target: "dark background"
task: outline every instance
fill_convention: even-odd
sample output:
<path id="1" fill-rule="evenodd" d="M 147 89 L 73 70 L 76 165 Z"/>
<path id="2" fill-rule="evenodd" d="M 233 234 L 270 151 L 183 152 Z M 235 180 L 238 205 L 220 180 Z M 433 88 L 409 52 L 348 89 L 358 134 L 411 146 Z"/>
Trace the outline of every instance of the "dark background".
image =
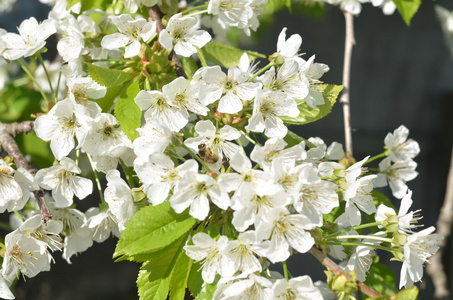
<path id="1" fill-rule="evenodd" d="M 365 3 L 359 17 L 354 18 L 356 45 L 353 50 L 351 74 L 351 114 L 353 132 L 354 156 L 359 160 L 368 155 L 382 153 L 384 136 L 403 124 L 410 130 L 410 137 L 419 142 L 421 151 L 417 159 L 419 176 L 408 184 L 413 191 L 414 209 L 421 208 L 425 227 L 435 225 L 443 199 L 452 146 L 453 113 L 453 63 L 443 37 L 440 25 L 435 16 L 434 5 L 438 4 L 452 10 L 452 3 L 448 1 L 432 1 L 424 0 L 409 29 L 397 13 L 391 16 L 384 16 L 381 10 Z M 137 299 L 135 283 L 139 265 L 127 262 L 114 263 L 111 258 L 117 240 L 111 239 L 101 245 L 96 243 L 89 250 L 72 259 L 73 264 L 68 266 L 59 253 L 54 254 L 56 261 L 50 272 L 44 272 L 26 282 L 20 281 L 16 290 L 16 299 Z M 282 28 L 287 27 L 287 37 L 296 33 L 301 35 L 303 40 L 301 51 L 306 59 L 316 53 L 316 61 L 329 65 L 330 71 L 322 78 L 326 83 L 341 84 L 342 76 L 344 39 L 344 16 L 338 8 L 327 5 L 325 15 L 321 20 L 303 14 L 282 12 L 275 14 L 275 22 L 260 41 L 244 38 L 242 48 L 270 54 L 276 50 L 276 40 Z M 330 115 L 318 122 L 292 129 L 304 137 L 319 136 L 328 144 L 334 141 L 344 143 L 343 132 L 342 109 L 338 103 Z M 0 27 L 13 32 L 23 19 L 35 16 L 39 21 L 47 17 L 48 7 L 35 0 L 18 0 L 11 12 L 0 16 Z M 293 257 L 288 265 L 293 275 L 313 274 L 314 280 L 325 279 L 320 264 L 308 255 L 298 255 Z M 433 289 L 430 279 L 425 275 L 421 288 L 420 299 L 432 299 Z M 451 246 L 449 242 L 444 257 L 444 266 L 450 275 L 453 262 L 449 255 Z M 400 263 L 388 263 L 399 277 Z M 394 204 L 399 208 L 399 200 L 394 199 Z M 390 190 L 381 190 L 391 197 Z M 449 287 L 453 286 L 451 277 Z"/>

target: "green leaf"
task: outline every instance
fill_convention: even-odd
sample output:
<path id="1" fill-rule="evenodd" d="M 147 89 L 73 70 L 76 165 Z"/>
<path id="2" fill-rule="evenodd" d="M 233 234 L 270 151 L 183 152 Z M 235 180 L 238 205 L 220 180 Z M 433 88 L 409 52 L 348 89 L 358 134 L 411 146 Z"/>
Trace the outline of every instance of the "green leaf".
<path id="1" fill-rule="evenodd" d="M 156 273 L 152 262 L 144 263 L 139 272 L 137 280 L 138 293 L 141 300 L 166 300 L 169 290 L 170 277 L 164 275 L 157 271 L 165 271 L 165 269 L 157 270 Z M 164 268 L 167 266 L 163 265 Z"/>
<path id="2" fill-rule="evenodd" d="M 390 296 L 394 295 L 397 291 L 395 288 L 395 282 L 396 278 L 392 270 L 387 266 L 383 264 L 379 263 L 373 263 L 370 268 L 369 272 L 364 283 L 372 288 L 379 293 L 386 296 Z"/>
<path id="3" fill-rule="evenodd" d="M 180 274 L 174 275 L 177 272 L 181 271 L 181 267 L 178 263 L 184 263 L 184 258 L 180 259 L 185 253 L 183 247 L 188 237 L 188 232 L 187 234 L 178 239 L 176 243 L 174 243 L 172 247 L 166 251 L 161 251 L 151 254 L 150 258 L 142 267 L 137 282 L 137 286 L 139 291 L 140 299 L 166 299 L 172 283 L 173 275 L 177 279 Z M 173 288 L 175 284 L 173 283 Z"/>
<path id="4" fill-rule="evenodd" d="M 207 285 L 204 285 L 201 292 L 196 296 L 196 300 L 212 300 L 213 298 L 213 296 L 217 286 L 215 285 L 209 284 L 205 284 Z"/>
<path id="5" fill-rule="evenodd" d="M 321 84 L 323 85 L 318 85 L 318 89 L 322 92 L 325 102 L 325 104 L 319 106 L 315 109 L 308 106 L 304 100 L 296 100 L 298 103 L 298 108 L 300 112 L 299 116 L 294 118 L 288 117 L 280 117 L 286 125 L 301 125 L 310 123 L 318 120 L 324 117 L 330 113 L 335 102 L 339 94 L 342 90 L 343 86 L 328 84 Z"/>
<path id="6" fill-rule="evenodd" d="M 195 61 L 192 57 L 181 57 L 181 64 L 188 78 L 188 79 L 192 79 L 193 74 L 198 70 L 198 67 Z"/>
<path id="7" fill-rule="evenodd" d="M 157 251 L 169 245 L 183 236 L 195 225 L 196 220 L 186 213 L 178 214 L 174 212 L 168 201 L 156 206 L 147 206 L 138 211 L 128 223 L 119 240 L 115 251 L 114 258 L 122 255 L 131 256 L 139 254 Z"/>
<path id="8" fill-rule="evenodd" d="M 382 204 L 394 209 L 396 211 L 397 211 L 396 207 L 393 204 L 389 198 L 384 194 L 383 193 L 373 189 L 371 194 L 373 198 L 373 204 L 377 207 Z"/>
<path id="9" fill-rule="evenodd" d="M 40 168 L 47 168 L 52 166 L 54 161 L 54 156 L 50 148 L 50 143 L 44 141 L 37 137 L 35 133 L 31 132 L 32 133 L 18 135 L 15 139 L 22 153 L 25 153 L 31 157 L 31 160 L 36 167 Z"/>
<path id="10" fill-rule="evenodd" d="M 305 142 L 305 145 L 310 148 L 314 148 L 316 146 L 307 140 L 301 137 L 295 133 L 289 130 L 286 136 L 285 135 L 284 140 L 288 145 L 288 147 L 291 147 L 301 143 L 301 142 Z"/>
<path id="11" fill-rule="evenodd" d="M 22 87 L 18 87 L 11 85 L 6 85 L 0 92 L 0 122 L 10 123 L 16 121 L 18 122 L 32 119 L 30 115 L 41 111 L 41 101 L 42 97 L 40 93 L 36 91 Z"/>
<path id="12" fill-rule="evenodd" d="M 116 97 L 122 92 L 125 87 L 125 85 L 118 85 L 120 86 L 116 86 L 107 88 L 107 90 L 106 94 L 103 98 L 97 99 L 94 101 L 101 107 L 102 111 L 102 112 L 106 113 L 109 111 L 113 104 Z"/>
<path id="13" fill-rule="evenodd" d="M 418 9 L 421 4 L 421 0 L 393 0 L 397 8 L 397 9 L 407 26 L 411 26 L 410 25 L 411 20 L 415 14 L 418 10 Z"/>
<path id="14" fill-rule="evenodd" d="M 115 1 L 111 0 L 81 0 L 82 3 L 81 8 L 81 12 L 86 11 L 92 9 L 98 9 L 103 10 L 105 11 L 109 5 L 110 5 Z"/>
<path id="15" fill-rule="evenodd" d="M 142 113 L 140 109 L 136 104 L 134 99 L 140 90 L 139 84 L 137 82 L 132 84 L 125 90 L 121 94 L 115 105 L 115 109 L 114 113 L 120 124 L 124 132 L 132 142 L 138 136 L 138 132 L 135 130 L 141 126 L 141 121 Z"/>
<path id="16" fill-rule="evenodd" d="M 266 58 L 266 56 L 257 52 L 251 51 L 246 51 L 230 46 L 217 42 L 212 41 L 208 43 L 203 47 L 199 50 L 206 59 L 215 64 L 227 68 L 234 66 L 237 66 L 243 53 L 247 53 L 251 61 L 257 58 Z"/>
<path id="17" fill-rule="evenodd" d="M 191 269 L 188 277 L 187 286 L 191 294 L 195 297 L 201 293 L 204 282 L 201 274 L 202 272 L 200 263 L 194 263 Z"/>
<path id="18" fill-rule="evenodd" d="M 91 78 L 101 85 L 107 87 L 115 87 L 133 79 L 133 75 L 124 72 L 120 70 L 110 69 L 105 68 L 101 67 L 91 64 L 87 63 L 87 71 Z"/>
<path id="19" fill-rule="evenodd" d="M 182 250 L 176 262 L 171 275 L 170 284 L 170 300 L 183 300 L 185 296 L 185 292 L 188 279 L 193 263 L 192 258 L 191 260 Z"/>
<path id="20" fill-rule="evenodd" d="M 414 285 L 411 286 L 406 288 L 400 291 L 397 295 L 395 299 L 396 300 L 416 300 L 419 292 L 418 288 Z"/>
<path id="21" fill-rule="evenodd" d="M 69 10 L 74 4 L 75 6 L 75 4 L 80 2 L 80 0 L 68 0 L 67 3 L 66 9 Z"/>

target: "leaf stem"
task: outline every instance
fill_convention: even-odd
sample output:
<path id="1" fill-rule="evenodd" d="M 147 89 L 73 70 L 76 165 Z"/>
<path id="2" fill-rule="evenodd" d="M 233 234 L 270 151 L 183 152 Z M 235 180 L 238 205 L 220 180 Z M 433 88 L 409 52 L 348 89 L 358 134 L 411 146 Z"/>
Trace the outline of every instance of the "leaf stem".
<path id="1" fill-rule="evenodd" d="M 102 203 L 105 203 L 105 201 L 101 185 L 98 173 L 95 168 L 90 154 L 86 153 L 88 159 L 95 177 L 95 179 L 97 187 L 100 197 Z"/>
<path id="2" fill-rule="evenodd" d="M 49 84 L 50 89 L 52 97 L 54 98 L 54 102 L 56 103 L 57 101 L 57 97 L 55 95 L 54 88 L 53 90 L 52 83 L 50 77 L 50 76 L 44 62 L 42 58 L 41 53 L 38 53 L 37 57 L 41 64 L 44 70 L 47 80 Z"/>
<path id="3" fill-rule="evenodd" d="M 202 14 L 207 13 L 208 10 L 206 9 L 204 9 L 200 11 L 196 11 L 192 13 L 191 13 L 183 16 L 186 17 L 192 17 Z M 208 6 L 206 5 L 202 5 L 206 7 Z M 189 11 L 189 9 L 187 10 L 184 12 Z M 199 9 L 199 7 L 195 8 L 198 9 Z"/>
<path id="4" fill-rule="evenodd" d="M 381 158 L 389 156 L 388 155 L 388 151 L 384 151 L 384 152 L 374 156 L 370 158 L 365 162 L 364 162 L 362 166 L 363 166 L 376 160 Z"/>
<path id="5" fill-rule="evenodd" d="M 34 77 L 28 69 L 25 61 L 23 58 L 21 58 L 17 60 L 17 61 L 21 67 L 30 78 L 36 86 L 37 87 L 46 103 L 48 102 L 48 99 L 45 93 L 42 89 L 41 87 Z"/>
<path id="6" fill-rule="evenodd" d="M 343 239 L 361 239 L 374 240 L 384 242 L 392 243 L 394 239 L 382 237 L 369 235 L 341 235 L 333 238 L 334 239 L 340 240 Z"/>
<path id="7" fill-rule="evenodd" d="M 362 246 L 369 247 L 373 249 L 378 249 L 390 252 L 393 252 L 393 250 L 388 247 L 376 245 L 374 244 L 361 243 L 355 242 L 328 242 L 328 245 L 333 245 L 352 246 Z"/>
<path id="8" fill-rule="evenodd" d="M 246 81 L 248 82 L 252 82 L 253 80 L 254 79 L 273 66 L 274 66 L 276 65 L 272 62 L 270 62 L 270 63 L 262 68 Z"/>
<path id="9" fill-rule="evenodd" d="M 201 4 L 203 5 L 195 6 L 194 6 L 183 11 L 182 10 L 182 14 L 185 18 L 187 16 L 191 16 L 191 14 L 188 14 L 194 11 L 200 10 L 200 9 L 204 11 L 205 12 L 207 12 L 207 9 L 208 5 L 206 4 Z M 203 0 L 198 0 L 189 4 L 191 5 L 198 4 L 196 3 L 202 1 Z"/>
<path id="10" fill-rule="evenodd" d="M 374 222 L 372 223 L 364 224 L 357 226 L 352 227 L 335 233 L 328 235 L 323 238 L 328 239 L 330 239 L 337 236 L 350 231 L 364 229 L 362 228 L 367 228 L 376 226 L 383 225 L 383 222 Z"/>

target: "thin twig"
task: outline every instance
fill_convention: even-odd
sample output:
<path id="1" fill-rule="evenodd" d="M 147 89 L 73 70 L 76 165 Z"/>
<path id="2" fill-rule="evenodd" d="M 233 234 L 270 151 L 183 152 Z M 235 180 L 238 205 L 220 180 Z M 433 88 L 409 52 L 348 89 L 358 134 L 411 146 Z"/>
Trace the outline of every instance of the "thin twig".
<path id="1" fill-rule="evenodd" d="M 34 130 L 34 121 L 25 121 L 20 123 L 14 122 L 16 123 L 6 124 L 0 123 L 0 148 L 3 148 L 8 154 L 12 156 L 17 167 L 19 168 L 21 167 L 28 171 L 34 175 L 37 170 L 33 168 L 25 158 L 19 148 L 16 142 L 13 137 L 17 136 L 19 134 L 26 133 L 30 132 Z M 40 189 L 36 191 L 35 190 L 34 194 L 41 211 L 41 217 L 44 223 L 52 219 L 52 217 L 47 206 L 47 204 L 44 197 L 45 193 L 42 189 Z"/>
<path id="2" fill-rule="evenodd" d="M 329 268 L 334 274 L 341 274 L 345 275 L 348 279 L 348 281 L 352 277 L 347 273 L 334 262 L 323 253 L 314 246 L 308 251 L 325 266 Z M 361 291 L 365 294 L 371 297 L 382 297 L 382 295 L 375 291 L 370 287 L 363 283 L 359 281 L 357 281 L 357 283 Z"/>
<path id="3" fill-rule="evenodd" d="M 436 299 L 444 299 L 450 297 L 450 292 L 448 288 L 448 280 L 444 268 L 443 269 L 442 256 L 443 252 L 447 243 L 449 235 L 450 237 L 453 218 L 453 150 L 452 148 L 449 173 L 448 172 L 446 191 L 444 200 L 437 223 L 437 232 L 445 238 L 439 243 L 440 247 L 436 255 L 432 256 L 427 267 L 427 273 L 431 276 L 435 289 L 434 295 Z"/>
<path id="4" fill-rule="evenodd" d="M 343 64 L 343 92 L 339 101 L 342 105 L 343 109 L 344 121 L 345 143 L 346 153 L 346 157 L 349 158 L 353 156 L 352 136 L 352 132 L 350 110 L 350 73 L 351 65 L 352 49 L 355 44 L 354 31 L 353 19 L 353 15 L 348 12 L 344 11 L 345 23 L 346 30 L 345 37 L 344 66 Z"/>
<path id="5" fill-rule="evenodd" d="M 160 33 L 163 29 L 162 18 L 162 14 L 158 6 L 154 6 L 150 8 L 149 9 L 149 13 L 152 20 L 156 22 L 156 33 L 158 37 Z M 187 76 L 183 68 L 182 67 L 181 63 L 177 57 L 174 51 L 172 50 L 171 55 L 170 53 L 171 59 L 175 65 L 175 69 L 178 76 L 183 76 L 181 77 L 187 78 Z"/>

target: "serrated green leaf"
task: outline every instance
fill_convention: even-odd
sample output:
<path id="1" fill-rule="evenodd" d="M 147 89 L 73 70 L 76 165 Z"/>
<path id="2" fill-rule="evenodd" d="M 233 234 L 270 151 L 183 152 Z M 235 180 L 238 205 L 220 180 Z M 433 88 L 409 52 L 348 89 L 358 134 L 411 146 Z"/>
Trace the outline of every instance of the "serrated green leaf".
<path id="1" fill-rule="evenodd" d="M 212 300 L 213 298 L 214 293 L 216 289 L 216 285 L 209 284 L 205 284 L 207 285 L 204 285 L 201 292 L 197 295 L 195 299 L 198 300 Z"/>
<path id="2" fill-rule="evenodd" d="M 102 98 L 94 100 L 101 108 L 102 112 L 106 113 L 109 111 L 113 104 L 115 99 L 123 90 L 126 86 L 124 85 L 118 85 L 120 86 L 116 86 L 108 88 L 107 89 L 106 95 Z"/>
<path id="3" fill-rule="evenodd" d="M 318 86 L 320 92 L 321 90 L 325 101 L 325 104 L 318 106 L 315 110 L 307 105 L 304 100 L 296 100 L 298 103 L 298 108 L 300 112 L 299 116 L 294 118 L 288 117 L 280 117 L 286 125 L 301 125 L 310 123 L 318 120 L 324 117 L 330 113 L 335 102 L 343 88 L 343 86 L 328 84 L 323 84 Z"/>
<path id="4" fill-rule="evenodd" d="M 138 136 L 138 132 L 135 130 L 141 126 L 141 119 L 142 113 L 140 109 L 135 102 L 135 96 L 139 93 L 140 89 L 138 82 L 132 84 L 126 89 L 122 92 L 119 98 L 116 103 L 114 112 L 115 116 L 118 120 L 124 132 L 132 142 Z"/>
<path id="5" fill-rule="evenodd" d="M 188 233 L 179 239 L 171 248 L 166 251 L 161 251 L 151 254 L 150 259 L 145 263 L 143 265 L 139 274 L 139 277 L 137 281 L 137 286 L 139 291 L 140 299 L 166 299 L 169 292 L 173 276 L 176 278 L 181 274 L 175 275 L 176 272 L 181 271 L 180 263 L 184 263 L 184 258 L 180 259 L 185 253 L 183 247 L 188 237 Z M 173 283 L 174 288 L 176 283 Z"/>
<path id="6" fill-rule="evenodd" d="M 120 70 L 110 69 L 105 68 L 101 67 L 91 64 L 87 63 L 87 71 L 89 76 L 95 81 L 99 84 L 106 87 L 115 87 L 123 84 L 132 79 L 133 75 L 124 72 Z"/>
<path id="7" fill-rule="evenodd" d="M 211 62 L 217 65 L 227 68 L 238 65 L 241 56 L 245 53 L 247 53 L 251 61 L 257 58 L 266 58 L 266 56 L 257 52 L 251 51 L 246 51 L 230 46 L 217 42 L 212 41 L 207 43 L 203 48 L 199 49 L 204 57 Z"/>
<path id="8" fill-rule="evenodd" d="M 179 238 L 168 245 L 158 250 L 156 250 L 149 252 L 141 253 L 134 255 L 130 255 L 132 256 L 125 255 L 121 256 L 114 261 L 116 262 L 122 261 L 126 260 L 134 262 L 141 263 L 151 260 L 175 251 L 174 249 L 178 249 L 178 247 L 180 247 L 184 246 L 184 245 L 187 240 L 189 232 Z"/>
<path id="9" fill-rule="evenodd" d="M 198 67 L 195 61 L 192 57 L 181 57 L 180 62 L 181 60 L 181 64 L 188 78 L 188 79 L 192 79 L 193 74 L 198 70 Z"/>
<path id="10" fill-rule="evenodd" d="M 421 0 L 393 0 L 397 8 L 397 9 L 405 23 L 409 26 L 412 18 L 418 10 L 418 9 L 421 4 Z"/>
<path id="11" fill-rule="evenodd" d="M 137 281 L 138 293 L 141 300 L 165 300 L 168 294 L 170 278 L 164 276 L 160 277 L 158 276 L 163 275 L 158 272 L 155 272 L 156 268 L 152 268 L 152 262 L 144 263 L 138 275 Z"/>
<path id="12" fill-rule="evenodd" d="M 372 288 L 379 293 L 386 296 L 390 296 L 394 295 L 397 291 L 395 288 L 395 282 L 396 278 L 392 270 L 387 266 L 383 264 L 379 263 L 373 263 L 370 268 L 365 282 L 364 283 Z"/>
<path id="13" fill-rule="evenodd" d="M 185 292 L 188 279 L 193 263 L 192 258 L 191 260 L 182 250 L 176 262 L 171 275 L 170 284 L 170 300 L 183 300 L 185 296 Z"/>
<path id="14" fill-rule="evenodd" d="M 192 266 L 188 277 L 187 286 L 192 296 L 195 297 L 199 294 L 201 293 L 202 287 L 204 282 L 202 278 L 201 264 L 199 263 L 194 263 Z"/>
<path id="15" fill-rule="evenodd" d="M 400 291 L 397 295 L 395 299 L 396 300 L 416 300 L 419 292 L 418 288 L 414 285 L 411 286 L 406 288 Z"/>
<path id="16" fill-rule="evenodd" d="M 128 223 L 119 240 L 113 257 L 117 257 L 121 255 L 132 256 L 144 253 L 155 252 L 171 244 L 186 234 L 195 224 L 196 220 L 187 213 L 178 214 L 174 212 L 168 201 L 156 206 L 147 206 L 138 211 Z"/>

